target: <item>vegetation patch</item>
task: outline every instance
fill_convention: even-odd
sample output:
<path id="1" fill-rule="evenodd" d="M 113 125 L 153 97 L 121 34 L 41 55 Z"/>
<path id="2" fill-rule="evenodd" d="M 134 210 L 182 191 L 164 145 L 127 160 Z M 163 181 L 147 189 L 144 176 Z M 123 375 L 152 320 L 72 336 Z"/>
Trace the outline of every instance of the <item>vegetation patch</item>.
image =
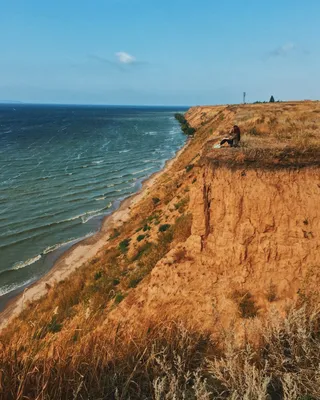
<path id="1" fill-rule="evenodd" d="M 49 324 L 48 325 L 48 332 L 55 333 L 60 332 L 62 328 L 62 324 L 59 324 L 57 321 L 57 316 L 55 315 L 54 314 Z"/>
<path id="2" fill-rule="evenodd" d="M 261 135 L 261 131 L 256 127 L 251 127 L 253 128 L 248 129 L 246 133 L 251 136 L 259 136 Z"/>
<path id="3" fill-rule="evenodd" d="M 174 115 L 176 119 L 180 123 L 181 129 L 185 134 L 189 136 L 193 136 L 195 134 L 196 130 L 190 126 L 188 122 L 185 118 L 183 114 L 179 113 L 177 113 Z"/>
<path id="4" fill-rule="evenodd" d="M 185 197 L 185 198 L 179 201 L 178 203 L 174 204 L 175 209 L 179 211 L 181 213 L 183 213 L 185 211 L 186 205 L 187 205 L 189 201 L 189 197 Z"/>
<path id="5" fill-rule="evenodd" d="M 99 280 L 102 276 L 102 271 L 99 271 L 95 273 L 94 276 L 94 280 Z"/>
<path id="6" fill-rule="evenodd" d="M 191 235 L 192 219 L 192 214 L 188 213 L 190 214 L 184 214 L 180 216 L 176 219 L 175 224 L 173 228 L 174 235 L 174 239 L 176 243 L 183 242 Z"/>
<path id="7" fill-rule="evenodd" d="M 120 236 L 120 234 L 119 230 L 115 229 L 113 229 L 113 231 L 109 238 L 110 241 L 115 239 Z"/>
<path id="8" fill-rule="evenodd" d="M 114 303 L 117 304 L 118 304 L 126 297 L 120 292 L 118 293 L 117 293 L 114 299 Z"/>
<path id="9" fill-rule="evenodd" d="M 239 290 L 235 290 L 233 293 L 232 297 L 237 304 L 239 309 L 240 315 L 242 318 L 246 318 L 247 319 L 256 317 L 258 313 L 258 309 L 255 304 L 253 297 L 250 292 L 246 291 Z"/>
<path id="10" fill-rule="evenodd" d="M 143 277 L 138 277 L 140 278 L 132 278 L 129 282 L 129 288 L 134 288 L 141 282 L 142 278 Z"/>
<path id="11" fill-rule="evenodd" d="M 0 348 L 1 361 L 0 388 L 6 399 L 11 400 L 20 398 L 39 399 L 130 399 L 134 400 L 147 399 L 224 399 L 228 400 L 257 399 L 315 400 L 320 398 L 319 373 L 319 313 L 317 308 L 308 310 L 304 307 L 289 310 L 284 321 L 269 319 L 258 333 L 259 345 L 255 347 L 246 342 L 242 347 L 237 341 L 237 335 L 233 332 L 221 339 L 221 348 L 226 350 L 219 350 L 209 334 L 189 329 L 178 323 L 150 325 L 146 335 L 137 338 L 128 334 L 127 327 L 118 326 L 115 338 L 109 338 L 109 332 L 100 331 L 98 335 L 87 334 L 81 337 L 81 330 L 76 326 L 69 334 L 69 340 L 62 341 L 56 349 L 56 357 L 48 357 L 46 353 L 41 353 L 42 343 L 28 337 L 24 338 L 23 346 L 15 345 L 6 339 L 5 345 Z M 71 345 L 82 340 L 81 346 Z M 50 345 L 55 351 L 55 343 L 51 341 Z M 118 293 L 119 299 L 123 300 L 122 294 Z"/>
<path id="12" fill-rule="evenodd" d="M 266 296 L 268 301 L 271 302 L 273 302 L 277 300 L 277 290 L 276 285 L 271 282 L 268 288 Z"/>
<path id="13" fill-rule="evenodd" d="M 131 239 L 127 239 L 129 238 L 125 239 L 121 242 L 120 242 L 119 246 L 119 250 L 123 253 L 126 253 L 128 251 L 128 247 L 130 243 Z"/>
<path id="14" fill-rule="evenodd" d="M 149 242 L 147 242 L 139 248 L 136 254 L 132 259 L 132 261 L 136 261 L 140 259 L 146 252 L 150 251 L 151 247 L 152 249 L 153 244 Z"/>
<path id="15" fill-rule="evenodd" d="M 153 197 L 152 200 L 154 205 L 156 205 L 160 203 L 160 199 L 157 197 Z"/>
<path id="16" fill-rule="evenodd" d="M 170 227 L 172 225 L 168 224 L 164 224 L 159 227 L 159 232 L 163 232 L 167 231 Z"/>
<path id="17" fill-rule="evenodd" d="M 186 166 L 185 169 L 187 173 L 191 171 L 193 169 L 194 165 L 195 164 L 190 164 Z"/>
<path id="18" fill-rule="evenodd" d="M 140 235 L 137 237 L 137 241 L 139 242 L 143 240 L 146 236 L 147 235 L 142 235 L 144 234 Z"/>
<path id="19" fill-rule="evenodd" d="M 143 231 L 145 232 L 150 230 L 152 228 L 147 224 L 146 223 L 143 227 Z"/>

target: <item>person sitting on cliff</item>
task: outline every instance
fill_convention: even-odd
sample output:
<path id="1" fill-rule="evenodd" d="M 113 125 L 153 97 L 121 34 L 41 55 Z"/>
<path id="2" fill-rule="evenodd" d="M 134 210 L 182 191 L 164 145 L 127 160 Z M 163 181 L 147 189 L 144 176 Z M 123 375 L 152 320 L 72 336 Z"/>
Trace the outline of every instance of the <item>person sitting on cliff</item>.
<path id="1" fill-rule="evenodd" d="M 219 147 L 223 145 L 224 143 L 228 143 L 230 147 L 237 147 L 239 146 L 240 138 L 240 128 L 236 125 L 234 125 L 230 132 L 230 136 L 228 138 L 224 138 L 220 143 Z"/>

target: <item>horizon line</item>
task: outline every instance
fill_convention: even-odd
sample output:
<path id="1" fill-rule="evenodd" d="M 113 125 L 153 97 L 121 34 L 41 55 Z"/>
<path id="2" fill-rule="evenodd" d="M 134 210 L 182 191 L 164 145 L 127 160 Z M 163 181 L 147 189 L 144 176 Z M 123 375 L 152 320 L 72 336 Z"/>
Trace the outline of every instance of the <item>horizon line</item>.
<path id="1" fill-rule="evenodd" d="M 193 105 L 175 104 L 168 104 L 170 105 L 162 104 L 159 105 L 155 104 L 115 104 L 93 103 L 65 103 L 51 102 L 53 103 L 47 102 L 29 102 L 17 101 L 11 100 L 13 101 L 8 101 L 0 100 L 0 105 L 17 105 L 15 106 L 24 105 L 48 105 L 71 106 L 95 106 L 118 107 L 190 107 Z"/>

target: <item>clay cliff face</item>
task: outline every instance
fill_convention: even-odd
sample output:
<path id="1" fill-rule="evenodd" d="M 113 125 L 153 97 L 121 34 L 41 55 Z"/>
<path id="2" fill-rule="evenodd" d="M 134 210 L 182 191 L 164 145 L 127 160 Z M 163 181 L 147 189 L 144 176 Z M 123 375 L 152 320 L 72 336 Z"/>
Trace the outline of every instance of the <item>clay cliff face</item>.
<path id="1" fill-rule="evenodd" d="M 188 210 L 192 217 L 191 235 L 186 241 L 175 246 L 164 258 L 159 261 L 148 278 L 144 280 L 110 316 L 108 320 L 124 322 L 134 329 L 146 329 L 151 321 L 180 319 L 191 326 L 215 332 L 234 324 L 242 325 L 244 320 L 251 325 L 273 307 L 283 313 L 286 309 L 306 293 L 316 292 L 320 276 L 320 208 L 319 204 L 320 186 L 320 168 L 314 165 L 297 169 L 293 161 L 288 165 L 281 165 L 281 160 L 271 160 L 271 164 L 251 167 L 241 161 L 247 156 L 239 157 L 240 149 L 221 149 L 205 153 L 205 144 L 200 152 L 191 175 L 186 174 L 181 181 L 190 188 Z M 205 111 L 201 108 L 194 108 L 187 115 L 190 123 L 199 128 L 204 120 L 200 118 Z M 228 161 L 217 165 L 216 160 L 227 152 Z M 226 111 L 227 125 L 234 116 Z"/>
<path id="2" fill-rule="evenodd" d="M 209 163 L 199 169 L 197 183 L 191 190 L 189 209 L 193 216 L 191 234 L 185 243 L 181 243 L 170 251 L 154 268 L 149 279 L 142 283 L 114 313 L 113 318 L 147 327 L 149 322 L 165 318 L 172 320 L 181 319 L 197 328 L 215 330 L 217 321 L 227 327 L 231 322 L 240 319 L 237 300 L 233 297 L 235 292 L 250 293 L 257 311 L 257 315 L 261 315 L 272 306 L 284 311 L 297 298 L 299 290 L 316 290 L 320 275 L 320 248 L 319 237 L 320 231 L 319 192 L 320 172 L 317 168 L 298 170 L 231 170 L 227 168 L 213 168 Z M 185 249 L 185 253 L 183 260 L 176 261 L 174 255 Z"/>

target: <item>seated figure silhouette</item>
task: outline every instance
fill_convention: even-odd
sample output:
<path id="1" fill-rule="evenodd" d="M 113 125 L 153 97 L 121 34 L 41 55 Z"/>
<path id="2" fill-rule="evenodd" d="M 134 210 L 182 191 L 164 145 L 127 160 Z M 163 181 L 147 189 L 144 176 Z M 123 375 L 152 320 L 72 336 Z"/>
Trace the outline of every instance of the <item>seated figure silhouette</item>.
<path id="1" fill-rule="evenodd" d="M 220 146 L 224 144 L 224 143 L 228 143 L 230 147 L 237 147 L 239 146 L 240 138 L 240 128 L 236 125 L 234 125 L 230 132 L 230 136 L 228 138 L 224 138 L 220 143 Z"/>

